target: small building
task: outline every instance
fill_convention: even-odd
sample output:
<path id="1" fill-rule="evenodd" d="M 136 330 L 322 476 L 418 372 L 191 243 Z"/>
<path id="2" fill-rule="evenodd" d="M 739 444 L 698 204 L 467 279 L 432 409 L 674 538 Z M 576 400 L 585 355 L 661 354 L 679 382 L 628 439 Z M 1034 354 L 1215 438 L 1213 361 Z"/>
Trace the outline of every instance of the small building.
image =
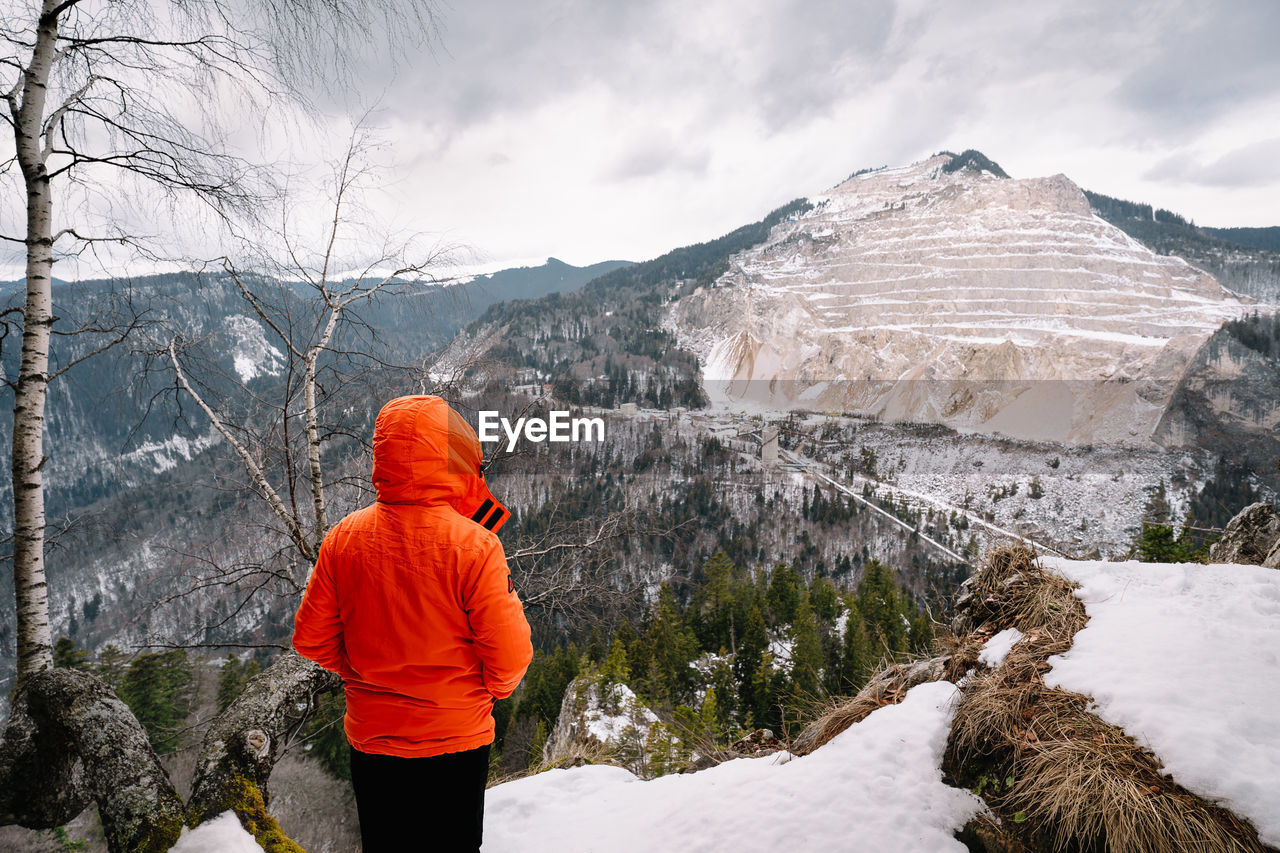
<path id="1" fill-rule="evenodd" d="M 769 424 L 762 427 L 761 459 L 763 464 L 767 466 L 777 465 L 779 454 L 779 431 L 776 426 Z"/>

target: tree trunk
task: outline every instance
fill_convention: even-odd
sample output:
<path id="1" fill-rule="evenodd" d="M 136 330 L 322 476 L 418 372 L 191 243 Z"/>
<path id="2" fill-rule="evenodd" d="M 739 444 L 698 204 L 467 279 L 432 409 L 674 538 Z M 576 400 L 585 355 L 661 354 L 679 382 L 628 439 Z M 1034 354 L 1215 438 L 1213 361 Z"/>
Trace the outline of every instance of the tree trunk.
<path id="1" fill-rule="evenodd" d="M 65 824 L 83 811 L 91 799 L 86 786 L 82 763 L 65 736 L 40 725 L 32 715 L 30 705 L 32 679 L 20 686 L 14 695 L 10 715 L 0 741 L 0 825 L 15 824 L 35 829 L 51 828 Z"/>
<path id="2" fill-rule="evenodd" d="M 42 471 L 44 462 L 43 437 L 48 380 L 48 362 L 52 317 L 51 283 L 53 262 L 52 201 L 42 142 L 47 90 L 58 32 L 54 0 L 46 0 L 36 33 L 32 57 L 23 74 L 20 106 L 14 94 L 10 96 L 16 155 L 24 180 L 27 199 L 26 262 L 26 299 L 23 314 L 23 335 L 18 378 L 15 392 L 12 458 L 12 477 L 14 501 L 14 576 L 17 612 L 17 671 L 19 680 L 52 666 L 52 648 L 44 559 L 45 516 Z"/>
<path id="3" fill-rule="evenodd" d="M 0 826 L 15 824 L 38 830 L 65 825 L 94 801 L 98 808 L 111 853 L 148 853 L 168 850 L 180 835 L 184 822 L 194 826 L 230 809 L 265 848 L 273 853 L 301 853 L 301 849 L 286 837 L 267 812 L 267 781 L 289 733 L 314 705 L 315 695 L 340 685 L 339 678 L 291 652 L 249 682 L 241 696 L 212 722 L 203 743 L 190 801 L 184 806 L 158 759 L 142 725 L 101 679 L 83 672 L 59 668 L 33 673 L 19 686 L 0 748 Z"/>
<path id="4" fill-rule="evenodd" d="M 183 826 L 183 807 L 144 730 L 127 706 L 98 677 L 70 669 L 51 669 L 29 676 L 22 685 L 0 749 L 0 790 L 4 790 L 2 823 L 17 823 L 32 828 L 51 828 L 65 823 L 84 810 L 89 794 L 97 804 L 111 853 L 146 853 L 166 851 L 177 841 Z"/>
<path id="5" fill-rule="evenodd" d="M 267 783 L 283 742 L 289 733 L 313 707 L 316 695 L 340 684 L 339 678 L 299 655 L 289 652 L 280 657 L 271 667 L 249 681 L 241 696 L 216 718 L 205 735 L 188 806 L 188 818 L 193 825 L 212 818 L 229 809 L 234 810 L 243 824 L 262 840 L 262 835 L 279 829 L 264 809 L 269 799 Z"/>

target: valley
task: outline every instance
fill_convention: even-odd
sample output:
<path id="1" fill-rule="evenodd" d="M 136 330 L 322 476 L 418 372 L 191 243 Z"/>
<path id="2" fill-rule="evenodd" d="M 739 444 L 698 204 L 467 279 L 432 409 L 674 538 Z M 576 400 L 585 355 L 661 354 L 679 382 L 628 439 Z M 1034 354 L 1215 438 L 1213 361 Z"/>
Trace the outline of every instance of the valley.
<path id="1" fill-rule="evenodd" d="M 321 364 L 329 517 L 335 518 L 371 500 L 369 434 L 380 401 L 405 393 L 442 393 L 479 428 L 486 441 L 486 480 L 514 515 L 501 535 L 540 650 L 524 689 L 499 709 L 495 775 L 522 774 L 538 766 L 572 679 L 623 669 L 664 747 L 633 768 L 647 779 L 696 758 L 687 728 L 696 714 L 720 742 L 756 729 L 801 726 L 824 700 L 863 689 L 878 664 L 926 652 L 930 626 L 948 623 L 956 593 L 993 550 L 1020 545 L 1059 559 L 1120 561 L 1140 553 L 1150 528 L 1196 529 L 1200 548 L 1246 503 L 1276 499 L 1280 386 L 1280 323 L 1264 250 L 1236 244 L 1218 260 L 1251 270 L 1249 295 L 1228 290 L 1204 268 L 1139 240 L 1096 214 L 1129 211 L 1060 177 L 1015 181 L 982 155 L 944 153 L 906 168 L 863 171 L 825 194 L 795 201 L 723 237 L 639 263 L 574 268 L 557 261 L 432 290 L 406 288 L 368 307 Z M 198 387 L 252 442 L 289 448 L 296 379 L 283 343 L 226 279 L 173 276 L 134 283 L 64 284 L 55 294 L 86 316 L 124 294 L 149 316 L 132 343 L 71 368 L 51 396 L 48 490 L 56 529 L 49 552 L 52 624 L 95 667 L 110 646 L 135 662 L 163 649 L 184 648 L 203 665 L 268 665 L 287 647 L 302 574 L 285 527 L 262 510 L 261 490 L 165 365 L 165 342 L 179 340 Z M 338 700 L 326 700 L 309 721 L 325 771 L 342 775 Z M 293 283 L 274 282 L 272 317 L 307 323 L 317 309 Z M 302 454 L 285 449 L 264 470 L 297 503 Z M 0 688 L 12 684 L 12 600 L 0 602 Z M 735 658 L 749 621 L 755 658 Z"/>

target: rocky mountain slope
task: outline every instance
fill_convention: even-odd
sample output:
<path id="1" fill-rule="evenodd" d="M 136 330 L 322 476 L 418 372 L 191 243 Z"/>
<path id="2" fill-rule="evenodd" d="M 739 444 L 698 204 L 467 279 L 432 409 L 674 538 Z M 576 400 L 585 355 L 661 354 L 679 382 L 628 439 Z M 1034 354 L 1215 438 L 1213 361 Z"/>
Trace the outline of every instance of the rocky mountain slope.
<path id="1" fill-rule="evenodd" d="M 1064 176 L 1013 180 L 984 158 L 944 153 L 912 166 L 859 173 L 814 201 L 814 208 L 777 226 L 764 243 L 735 257 L 728 273 L 674 305 L 667 324 L 702 360 L 707 394 L 724 404 L 856 413 L 893 421 L 928 422 L 1034 440 L 1148 447 L 1189 365 L 1221 324 L 1253 311 L 1252 300 L 1227 291 L 1209 275 L 1177 257 L 1159 255 L 1094 215 L 1083 192 Z"/>
<path id="2" fill-rule="evenodd" d="M 1176 255 L 1212 274 L 1228 289 L 1270 304 L 1280 304 L 1280 227 L 1260 228 L 1224 228 L 1202 227 L 1175 212 L 1156 208 L 1151 205 L 1118 199 L 1086 190 L 1086 195 L 1095 214 L 1161 255 Z"/>

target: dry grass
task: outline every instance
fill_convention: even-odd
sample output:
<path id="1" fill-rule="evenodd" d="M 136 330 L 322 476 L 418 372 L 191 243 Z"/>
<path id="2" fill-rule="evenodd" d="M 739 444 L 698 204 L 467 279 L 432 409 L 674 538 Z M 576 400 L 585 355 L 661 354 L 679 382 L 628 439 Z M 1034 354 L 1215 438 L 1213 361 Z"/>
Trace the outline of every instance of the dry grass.
<path id="1" fill-rule="evenodd" d="M 1164 775 L 1156 758 L 1117 728 L 1088 712 L 1088 697 L 1043 685 L 1047 657 L 1066 651 L 1087 617 L 1068 582 L 1035 566 L 1035 555 L 1024 547 L 993 551 L 973 584 L 972 623 L 977 623 L 967 637 L 951 637 L 946 643 L 958 659 L 950 668 L 953 672 L 969 658 L 972 647 L 1002 628 L 1015 627 L 1026 634 L 998 669 L 972 675 L 954 717 L 945 766 L 952 777 L 983 792 L 994 811 L 1003 818 L 1002 828 L 1038 849 L 1061 851 L 1134 851 L 1138 853 L 1173 851 L 1264 851 L 1253 830 L 1229 812 L 1197 798 Z"/>
<path id="2" fill-rule="evenodd" d="M 496 777 L 491 777 L 485 787 L 490 788 L 503 783 L 535 775 L 552 769 L 603 764 L 627 768 L 619 758 L 617 748 L 603 744 L 593 738 L 582 742 L 574 742 L 547 759 L 531 765 L 526 769 Z"/>
<path id="3" fill-rule="evenodd" d="M 851 699 L 839 701 L 822 713 L 791 742 L 790 751 L 797 755 L 804 755 L 824 745 L 837 735 L 863 719 L 879 707 L 900 703 L 911 688 L 922 683 L 941 680 L 947 676 L 947 658 L 937 657 L 888 666 L 879 673 Z"/>
<path id="4" fill-rule="evenodd" d="M 799 755 L 805 755 L 824 745 L 836 736 L 863 719 L 876 709 L 901 700 L 901 692 L 890 685 L 873 682 L 858 693 L 854 698 L 841 701 L 822 714 L 801 732 L 790 746 L 790 752 Z"/>
<path id="5" fill-rule="evenodd" d="M 1007 810 L 1035 814 L 1057 850 L 1065 850 L 1085 839 L 1104 839 L 1109 850 L 1142 851 L 1258 851 L 1262 849 L 1228 813 L 1201 802 L 1162 776 L 1154 759 L 1121 733 L 1099 722 L 1096 735 L 1039 741 L 1017 764 L 1018 781 L 1007 796 Z"/>

